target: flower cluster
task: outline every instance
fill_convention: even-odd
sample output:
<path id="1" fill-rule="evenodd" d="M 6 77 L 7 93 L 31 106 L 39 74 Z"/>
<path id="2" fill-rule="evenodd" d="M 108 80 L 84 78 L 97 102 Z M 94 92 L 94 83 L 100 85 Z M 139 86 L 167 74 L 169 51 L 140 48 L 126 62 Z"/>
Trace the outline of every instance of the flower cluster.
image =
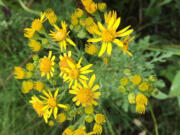
<path id="1" fill-rule="evenodd" d="M 83 9 L 77 8 L 73 14 L 72 12 L 70 28 L 64 20 L 58 20 L 59 18 L 51 8 L 40 14 L 40 18 L 34 19 L 29 28 L 25 28 L 25 32 L 24 36 L 29 40 L 28 45 L 32 51 L 37 53 L 33 57 L 33 61 L 26 64 L 26 68 L 16 66 L 14 69 L 14 78 L 22 80 L 22 90 L 23 94 L 31 93 L 33 95 L 29 101 L 35 111 L 39 117 L 43 117 L 46 123 L 50 126 L 52 126 L 56 123 L 62 123 L 66 121 L 71 121 L 71 124 L 64 130 L 63 135 L 82 135 L 103 134 L 103 125 L 106 121 L 104 114 L 103 113 L 95 109 L 100 107 L 99 101 L 101 96 L 101 88 L 98 84 L 100 79 L 96 72 L 95 66 L 89 62 L 84 55 L 84 52 L 94 56 L 102 57 L 104 62 L 108 64 L 113 48 L 117 47 L 122 50 L 123 53 L 132 56 L 132 54 L 128 49 L 128 45 L 134 38 L 129 35 L 134 31 L 128 26 L 120 30 L 119 29 L 121 18 L 117 16 L 116 11 L 107 11 L 105 3 L 96 3 L 91 0 L 82 0 Z M 131 79 L 133 86 L 138 86 L 140 92 L 136 97 L 131 91 L 128 102 L 137 104 L 136 110 L 140 113 L 145 113 L 145 107 L 148 103 L 147 99 L 144 93 L 150 93 L 150 84 L 137 75 L 134 75 Z M 125 77 L 120 80 L 121 86 L 121 92 L 126 91 L 126 87 L 129 82 L 129 78 Z M 71 40 L 75 38 L 70 34 L 73 33 L 80 39 L 84 38 L 86 42 L 84 46 L 78 45 L 77 40 Z M 103 13 L 104 17 L 102 20 L 99 15 Z M 91 128 L 86 128 L 87 124 L 91 125 Z M 47 25 L 51 30 L 45 30 Z M 79 49 L 83 47 L 83 51 Z M 90 132 L 89 129 L 93 129 Z"/>
<path id="2" fill-rule="evenodd" d="M 126 95 L 127 95 L 128 100 L 130 104 L 136 104 L 136 111 L 141 114 L 144 114 L 146 109 L 146 107 L 148 104 L 148 97 L 149 97 L 153 94 L 151 93 L 157 91 L 155 84 L 156 81 L 157 83 L 157 79 L 155 75 L 151 75 L 147 78 L 143 78 L 143 77 L 137 74 L 132 75 L 130 71 L 131 70 L 126 69 L 125 72 L 125 76 L 120 79 L 120 83 L 119 90 L 120 92 L 125 94 Z"/>

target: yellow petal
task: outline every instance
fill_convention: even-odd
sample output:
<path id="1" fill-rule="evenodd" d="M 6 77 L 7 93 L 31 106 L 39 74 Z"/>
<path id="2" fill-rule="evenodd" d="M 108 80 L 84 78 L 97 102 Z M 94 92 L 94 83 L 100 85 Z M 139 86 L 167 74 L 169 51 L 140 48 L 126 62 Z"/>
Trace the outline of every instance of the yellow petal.
<path id="1" fill-rule="evenodd" d="M 98 21 L 98 26 L 101 31 L 104 31 L 105 29 L 103 25 L 99 22 Z"/>
<path id="2" fill-rule="evenodd" d="M 106 50 L 107 46 L 107 43 L 103 42 L 101 49 L 98 55 L 99 57 L 103 55 L 103 54 Z"/>
<path id="3" fill-rule="evenodd" d="M 56 98 L 58 94 L 59 88 L 55 91 L 54 96 L 54 98 Z"/>
<path id="4" fill-rule="evenodd" d="M 59 107 L 62 108 L 67 109 L 67 106 L 62 104 L 58 104 Z"/>
<path id="5" fill-rule="evenodd" d="M 108 29 L 111 28 L 114 23 L 114 21 L 115 21 L 113 17 L 111 17 L 110 21 L 108 23 Z"/>
<path id="6" fill-rule="evenodd" d="M 94 65 L 92 64 L 88 64 L 90 65 L 87 65 L 81 68 L 80 71 L 83 71 L 88 69 L 92 66 Z"/>
<path id="7" fill-rule="evenodd" d="M 66 38 L 66 41 L 70 43 L 71 45 L 76 46 L 76 45 L 70 38 Z"/>
<path id="8" fill-rule="evenodd" d="M 52 55 L 52 51 L 49 51 L 48 58 L 50 59 Z"/>
<path id="9" fill-rule="evenodd" d="M 123 33 L 124 32 L 131 27 L 130 25 L 121 30 L 116 33 L 118 34 Z"/>
<path id="10" fill-rule="evenodd" d="M 90 88 L 92 87 L 94 82 L 96 78 L 95 74 L 93 74 L 90 79 L 88 85 Z"/>
<path id="11" fill-rule="evenodd" d="M 112 44 L 110 43 L 108 43 L 107 48 L 107 54 L 110 55 L 111 55 L 112 48 Z"/>
<path id="12" fill-rule="evenodd" d="M 120 24 L 121 19 L 119 17 L 114 24 L 113 26 L 113 30 L 114 28 L 116 30 Z"/>
<path id="13" fill-rule="evenodd" d="M 90 38 L 92 39 L 88 39 L 87 42 L 98 42 L 102 40 L 102 38 Z"/>
<path id="14" fill-rule="evenodd" d="M 126 36 L 132 33 L 133 31 L 133 29 L 131 29 L 123 33 L 118 35 L 118 37 L 121 37 Z"/>
<path id="15" fill-rule="evenodd" d="M 116 40 L 113 40 L 113 43 L 117 44 L 118 46 L 122 48 L 123 46 L 123 42 L 118 39 L 114 39 Z"/>
<path id="16" fill-rule="evenodd" d="M 99 85 L 95 85 L 92 89 L 93 92 L 97 90 L 98 88 L 99 90 Z"/>
<path id="17" fill-rule="evenodd" d="M 79 76 L 79 77 L 84 80 L 89 80 L 86 76 L 82 75 Z"/>
<path id="18" fill-rule="evenodd" d="M 56 107 L 55 106 L 53 114 L 55 119 L 57 118 L 58 108 Z"/>
<path id="19" fill-rule="evenodd" d="M 81 71 L 81 74 L 85 74 L 95 71 L 93 70 L 84 70 L 86 71 Z"/>

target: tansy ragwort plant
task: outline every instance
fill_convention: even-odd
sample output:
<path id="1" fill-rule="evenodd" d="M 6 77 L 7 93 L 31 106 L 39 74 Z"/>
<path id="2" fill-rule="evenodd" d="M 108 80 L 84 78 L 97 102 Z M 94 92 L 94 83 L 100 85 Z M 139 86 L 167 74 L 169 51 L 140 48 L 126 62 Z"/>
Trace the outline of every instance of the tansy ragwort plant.
<path id="1" fill-rule="evenodd" d="M 71 24 L 68 25 L 64 20 L 57 22 L 58 18 L 52 9 L 50 9 L 40 14 L 40 18 L 34 19 L 30 27 L 25 29 L 24 36 L 29 39 L 28 45 L 32 51 L 38 53 L 33 56 L 33 62 L 27 63 L 26 68 L 18 67 L 14 67 L 14 77 L 17 79 L 23 80 L 22 85 L 22 92 L 25 94 L 31 92 L 33 95 L 29 102 L 39 117 L 43 117 L 46 123 L 48 123 L 51 127 L 55 122 L 62 123 L 65 121 L 72 121 L 70 125 L 64 130 L 63 135 L 83 135 L 102 134 L 103 130 L 103 124 L 107 121 L 103 112 L 99 112 L 97 108 L 102 108 L 99 102 L 101 99 L 101 93 L 103 90 L 98 84 L 97 78 L 99 74 L 95 74 L 96 69 L 94 67 L 92 63 L 91 65 L 83 54 L 87 53 L 96 57 L 101 57 L 107 65 L 110 57 L 111 57 L 113 49 L 121 49 L 124 55 L 128 54 L 130 58 L 134 56 L 128 49 L 128 45 L 135 37 L 130 35 L 133 31 L 130 25 L 120 30 L 119 29 L 121 18 L 117 16 L 116 11 L 107 11 L 105 3 L 96 3 L 91 0 L 82 0 L 83 9 L 77 8 L 71 17 Z M 120 84 L 119 91 L 126 94 L 130 104 L 136 104 L 136 111 L 141 114 L 145 114 L 146 107 L 149 103 L 148 100 L 154 87 L 153 84 L 153 76 L 149 79 L 142 79 L 142 77 L 138 75 L 129 75 L 129 74 L 120 80 Z M 70 33 L 76 33 L 81 30 L 84 31 L 84 35 L 79 35 L 72 38 Z M 78 38 L 87 40 L 86 44 L 78 44 Z M 40 51 L 45 53 L 44 57 L 40 57 Z M 47 24 L 51 26 L 50 30 L 45 29 Z M 100 14 L 104 14 L 104 18 L 99 18 Z M 93 130 L 89 130 L 90 128 L 86 128 L 87 124 Z M 84 52 L 80 48 L 84 47 Z M 134 89 L 138 89 L 135 92 Z"/>

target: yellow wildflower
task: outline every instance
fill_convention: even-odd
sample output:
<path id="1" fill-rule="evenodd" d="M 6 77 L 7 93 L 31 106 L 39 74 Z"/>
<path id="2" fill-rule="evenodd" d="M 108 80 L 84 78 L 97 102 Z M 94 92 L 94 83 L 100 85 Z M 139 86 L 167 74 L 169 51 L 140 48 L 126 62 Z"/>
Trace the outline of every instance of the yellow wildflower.
<path id="1" fill-rule="evenodd" d="M 55 67 L 53 67 L 55 63 L 54 64 L 55 56 L 52 56 L 52 51 L 49 51 L 49 53 L 48 57 L 44 56 L 41 60 L 40 58 L 40 66 L 41 76 L 44 77 L 42 76 L 47 75 L 47 79 L 51 79 L 49 78 L 53 76 L 54 68 Z"/>
<path id="2" fill-rule="evenodd" d="M 102 130 L 103 130 L 102 126 L 99 124 L 95 123 L 93 127 L 93 131 L 97 134 L 102 134 Z"/>
<path id="3" fill-rule="evenodd" d="M 50 127 L 54 126 L 54 121 L 52 120 L 51 119 L 48 123 L 48 124 Z"/>
<path id="4" fill-rule="evenodd" d="M 25 72 L 23 68 L 19 67 L 15 66 L 17 67 L 14 67 L 14 74 L 16 79 L 24 79 L 25 75 Z"/>
<path id="5" fill-rule="evenodd" d="M 74 131 L 73 134 L 74 135 L 86 135 L 86 131 L 85 133 L 84 129 L 78 129 Z"/>
<path id="6" fill-rule="evenodd" d="M 73 135 L 73 131 L 71 129 L 67 128 L 63 131 L 62 135 Z"/>
<path id="7" fill-rule="evenodd" d="M 82 17 L 84 13 L 82 9 L 78 8 L 77 8 L 74 14 L 77 18 L 78 18 Z"/>
<path id="8" fill-rule="evenodd" d="M 131 79 L 131 80 L 134 85 L 138 85 L 141 81 L 142 80 L 141 76 L 135 74 Z"/>
<path id="9" fill-rule="evenodd" d="M 61 23 L 62 28 L 60 28 L 56 25 L 53 25 L 56 30 L 56 32 L 52 31 L 49 31 L 52 33 L 48 34 L 53 38 L 54 41 L 58 41 L 61 49 L 61 51 L 63 51 L 63 47 L 66 51 L 67 42 L 73 46 L 76 46 L 76 44 L 69 38 L 68 37 L 69 32 L 67 30 L 67 25 L 63 20 Z"/>
<path id="10" fill-rule="evenodd" d="M 136 100 L 136 97 L 134 93 L 129 93 L 128 96 L 128 100 L 130 104 L 134 104 Z"/>
<path id="11" fill-rule="evenodd" d="M 43 105 L 44 103 L 44 108 L 42 109 L 49 111 L 49 113 L 50 117 L 52 113 L 53 113 L 55 120 L 57 118 L 58 108 L 58 107 L 62 108 L 66 108 L 66 106 L 62 104 L 58 104 L 57 101 L 57 97 L 59 89 L 57 89 L 54 94 L 54 97 L 49 89 L 48 93 L 45 91 L 43 91 L 43 93 L 45 96 L 46 97 L 42 96 L 41 97 L 43 100 L 44 98 Z"/>
<path id="12" fill-rule="evenodd" d="M 126 91 L 125 87 L 123 86 L 119 86 L 119 90 L 121 93 L 125 93 Z"/>
<path id="13" fill-rule="evenodd" d="M 88 26 L 93 25 L 95 23 L 92 17 L 87 17 L 85 20 L 85 25 Z"/>
<path id="14" fill-rule="evenodd" d="M 128 51 L 128 44 L 134 39 L 134 35 L 132 38 L 129 38 L 129 34 L 123 41 L 123 45 L 122 49 L 124 54 L 128 53 L 131 57 L 132 55 L 132 53 Z"/>
<path id="15" fill-rule="evenodd" d="M 46 15 L 45 17 L 46 13 L 41 13 L 40 18 L 41 19 L 34 19 L 31 25 L 31 28 L 36 31 L 40 31 L 43 27 L 43 24 L 42 24 L 46 19 Z"/>
<path id="16" fill-rule="evenodd" d="M 57 120 L 59 123 L 63 123 L 66 119 L 66 115 L 63 113 L 61 113 L 57 115 Z"/>
<path id="17" fill-rule="evenodd" d="M 128 83 L 128 78 L 124 77 L 120 80 L 120 84 L 124 86 L 126 86 Z"/>
<path id="18" fill-rule="evenodd" d="M 44 88 L 44 83 L 40 82 L 42 81 L 38 81 L 34 83 L 34 89 L 40 92 L 42 92 Z"/>
<path id="19" fill-rule="evenodd" d="M 141 113 L 139 114 L 144 114 L 146 109 L 145 105 L 141 104 L 137 104 L 136 107 L 136 112 Z"/>
<path id="20" fill-rule="evenodd" d="M 120 18 L 119 18 L 115 20 L 114 19 L 112 16 L 107 25 L 108 26 L 104 26 L 99 22 L 98 21 L 98 26 L 99 30 L 95 30 L 97 35 L 100 37 L 89 39 L 88 42 L 98 42 L 102 41 L 102 46 L 98 56 L 99 56 L 99 57 L 103 55 L 106 50 L 107 50 L 107 54 L 110 55 L 111 55 L 112 47 L 112 43 L 114 43 L 118 45 L 119 47 L 123 47 L 123 42 L 116 38 L 121 37 L 123 37 L 128 35 L 133 32 L 133 29 L 128 30 L 130 26 L 128 26 L 125 28 L 119 31 L 116 31 L 120 23 Z"/>
<path id="21" fill-rule="evenodd" d="M 33 63 L 27 63 L 26 65 L 26 69 L 29 71 L 33 71 L 34 70 L 34 66 Z"/>
<path id="22" fill-rule="evenodd" d="M 108 11 L 110 12 L 106 12 L 104 15 L 105 23 L 108 24 L 112 17 L 114 21 L 117 19 L 117 12 L 115 11 Z"/>
<path id="23" fill-rule="evenodd" d="M 148 100 L 146 96 L 142 94 L 138 94 L 136 97 L 136 103 L 138 104 L 142 104 L 147 105 L 148 101 Z"/>
<path id="24" fill-rule="evenodd" d="M 53 10 L 51 9 L 47 9 L 46 13 L 45 11 L 46 15 L 46 16 L 48 20 L 51 25 L 55 24 L 57 21 L 57 17 Z"/>
<path id="25" fill-rule="evenodd" d="M 35 40 L 31 39 L 29 43 L 28 44 L 29 47 L 31 47 L 32 51 L 37 52 L 41 49 L 41 45 L 40 42 L 39 42 Z"/>
<path id="26" fill-rule="evenodd" d="M 93 117 L 91 115 L 87 115 L 85 118 L 85 121 L 89 123 L 92 123 L 93 121 Z"/>
<path id="27" fill-rule="evenodd" d="M 32 78 L 33 74 L 32 72 L 25 72 L 25 78 L 28 79 Z"/>
<path id="28" fill-rule="evenodd" d="M 146 82 L 142 82 L 139 86 L 139 90 L 142 91 L 148 91 L 149 87 L 149 84 Z"/>
<path id="29" fill-rule="evenodd" d="M 99 90 L 99 85 L 95 85 L 93 88 L 93 83 L 94 83 L 96 76 L 95 78 L 95 74 L 94 73 L 90 79 L 88 85 L 86 81 L 82 81 L 80 82 L 84 85 L 83 86 L 78 83 L 77 85 L 72 87 L 72 90 L 69 91 L 70 95 L 71 94 L 77 95 L 72 99 L 72 101 L 77 103 L 76 104 L 78 107 L 81 103 L 83 107 L 85 107 L 93 105 L 98 105 L 98 103 L 94 100 L 97 99 L 98 99 L 100 95 L 100 92 L 97 92 L 98 88 Z"/>
<path id="30" fill-rule="evenodd" d="M 33 82 L 31 81 L 23 81 L 22 84 L 22 92 L 25 94 L 31 92 L 29 91 L 33 89 Z"/>
<path id="31" fill-rule="evenodd" d="M 85 113 L 88 114 L 92 114 L 94 111 L 93 106 L 88 106 L 86 107 L 85 108 Z"/>
<path id="32" fill-rule="evenodd" d="M 78 20 L 76 16 L 72 15 L 71 18 L 71 24 L 73 25 L 77 25 L 78 24 Z"/>
<path id="33" fill-rule="evenodd" d="M 60 76 L 61 77 L 63 77 L 64 81 L 65 82 L 69 82 L 69 87 L 71 87 L 74 83 L 75 87 L 76 85 L 79 81 L 86 80 L 88 80 L 88 78 L 84 75 L 89 73 L 92 72 L 93 72 L 93 70 L 89 70 L 89 68 L 93 65 L 91 64 L 87 65 L 83 67 L 81 67 L 82 56 L 76 65 L 75 62 L 71 59 L 65 56 L 67 55 L 65 53 L 63 58 L 63 56 L 60 56 L 60 63 L 59 63 L 61 71 Z M 70 57 L 71 53 L 71 52 L 68 52 Z"/>
<path id="34" fill-rule="evenodd" d="M 43 109 L 44 106 L 42 101 L 39 99 L 34 95 L 35 96 L 32 96 L 30 101 L 28 102 L 31 103 L 34 109 L 40 118 L 44 113 L 45 111 Z"/>
<path id="35" fill-rule="evenodd" d="M 97 47 L 93 44 L 89 44 L 91 43 L 85 45 L 85 52 L 91 55 L 92 55 L 96 54 L 97 50 Z"/>
<path id="36" fill-rule="evenodd" d="M 95 115 L 95 119 L 96 123 L 101 124 L 105 123 L 106 122 L 105 117 L 103 114 L 100 113 Z"/>
<path id="37" fill-rule="evenodd" d="M 81 0 L 84 6 L 86 11 L 91 14 L 95 13 L 97 9 L 97 4 L 92 1 L 93 0 Z"/>
<path id="38" fill-rule="evenodd" d="M 106 3 L 102 2 L 101 2 L 99 3 L 98 4 L 98 8 L 100 11 L 104 11 L 105 10 L 107 6 Z"/>
<path id="39" fill-rule="evenodd" d="M 26 28 L 25 27 L 24 32 L 25 30 L 24 37 L 30 38 L 29 39 L 33 38 L 35 31 L 34 29 L 30 28 Z"/>

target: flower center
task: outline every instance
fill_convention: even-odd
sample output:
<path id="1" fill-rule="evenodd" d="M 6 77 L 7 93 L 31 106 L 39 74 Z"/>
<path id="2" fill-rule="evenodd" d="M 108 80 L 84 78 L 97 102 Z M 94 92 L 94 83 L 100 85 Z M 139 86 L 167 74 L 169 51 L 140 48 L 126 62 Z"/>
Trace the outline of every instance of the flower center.
<path id="1" fill-rule="evenodd" d="M 82 88 L 82 90 L 81 88 L 77 94 L 77 97 L 80 102 L 84 104 L 86 104 L 90 102 L 92 102 L 93 98 L 93 94 L 91 90 L 87 88 Z"/>
<path id="2" fill-rule="evenodd" d="M 56 32 L 55 38 L 58 40 L 63 40 L 65 38 L 66 34 L 66 33 L 63 29 L 59 29 L 61 30 L 58 30 L 58 32 Z"/>
<path id="3" fill-rule="evenodd" d="M 114 40 L 115 36 L 115 32 L 112 30 L 106 30 L 102 33 L 102 37 L 103 41 L 108 42 L 110 42 Z"/>
<path id="4" fill-rule="evenodd" d="M 51 66 L 51 60 L 49 58 L 45 57 L 41 60 L 40 65 L 40 71 L 46 73 L 50 72 L 51 68 L 52 64 Z"/>
<path id="5" fill-rule="evenodd" d="M 48 102 L 48 106 L 53 109 L 54 108 L 56 107 L 56 100 L 53 98 L 49 98 Z"/>
<path id="6" fill-rule="evenodd" d="M 70 69 L 70 68 L 67 61 L 69 61 L 73 63 L 74 64 L 75 64 L 74 60 L 70 57 L 69 56 L 65 56 L 59 63 L 59 66 L 62 72 L 67 73 L 67 71 L 63 69 L 65 68 Z"/>
<path id="7" fill-rule="evenodd" d="M 71 69 L 71 71 L 69 72 L 69 76 L 74 80 L 76 80 L 78 78 L 79 74 L 79 72 L 77 68 L 75 68 Z"/>

